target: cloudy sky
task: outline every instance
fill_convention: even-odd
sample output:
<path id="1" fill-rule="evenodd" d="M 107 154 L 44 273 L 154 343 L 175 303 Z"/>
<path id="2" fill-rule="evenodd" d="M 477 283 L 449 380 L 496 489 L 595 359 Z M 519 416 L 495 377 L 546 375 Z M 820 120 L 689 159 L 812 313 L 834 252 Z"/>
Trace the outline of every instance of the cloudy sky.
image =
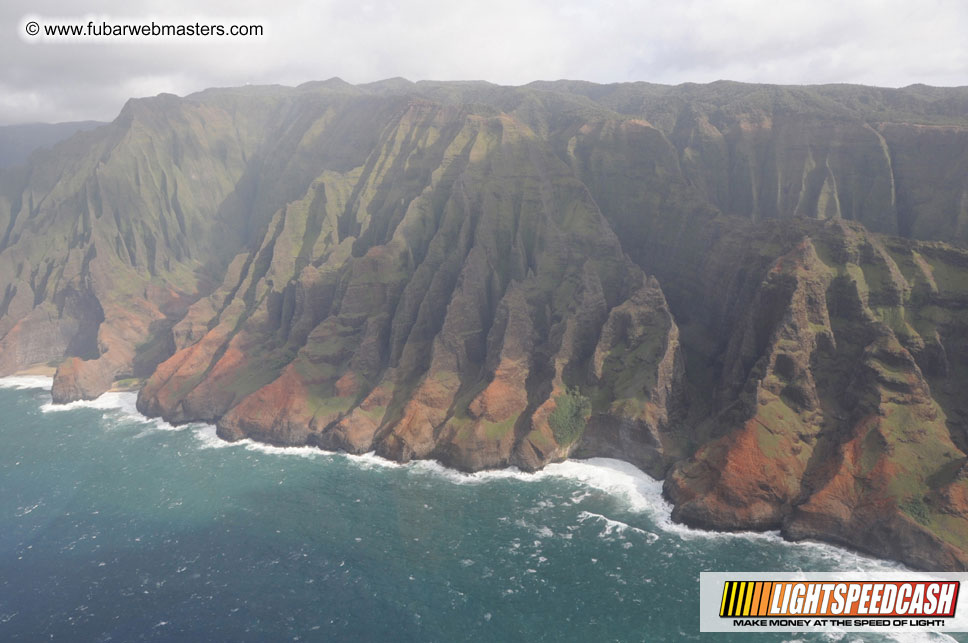
<path id="1" fill-rule="evenodd" d="M 576 78 L 601 82 L 640 80 L 663 83 L 707 82 L 719 79 L 796 84 L 849 82 L 895 87 L 918 83 L 947 86 L 968 84 L 968 3 L 963 0 L 728 0 L 581 0 L 240 0 L 200 3 L 196 0 L 85 0 L 5 0 L 0 7 L 0 124 L 113 118 L 128 97 L 170 92 L 181 95 L 212 86 L 272 83 L 292 85 L 337 76 L 356 84 L 396 76 L 412 79 L 482 79 L 504 84 L 521 84 L 538 79 Z M 26 36 L 25 25 L 32 20 L 42 26 L 62 22 L 142 23 L 153 19 L 160 23 L 262 24 L 266 35 L 259 38 L 112 39 L 95 37 L 66 42 Z"/>

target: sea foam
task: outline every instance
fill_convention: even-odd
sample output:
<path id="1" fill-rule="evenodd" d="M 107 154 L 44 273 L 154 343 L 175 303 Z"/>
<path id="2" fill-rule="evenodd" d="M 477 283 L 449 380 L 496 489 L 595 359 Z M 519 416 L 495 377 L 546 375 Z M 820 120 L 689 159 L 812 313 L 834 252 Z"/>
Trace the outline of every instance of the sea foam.
<path id="1" fill-rule="evenodd" d="M 46 413 L 57 413 L 80 409 L 95 409 L 111 414 L 120 421 L 135 423 L 146 425 L 155 430 L 174 431 L 181 430 L 186 427 L 175 426 L 159 418 L 149 418 L 140 413 L 137 409 L 137 393 L 112 391 L 104 393 L 94 400 L 79 400 L 67 403 L 59 404 L 49 401 L 41 406 L 41 412 Z"/>
<path id="2" fill-rule="evenodd" d="M 630 463 L 610 458 L 594 458 L 553 463 L 536 472 L 525 472 L 513 467 L 503 469 L 466 473 L 448 468 L 433 460 L 418 460 L 403 464 L 384 459 L 372 452 L 360 455 L 329 451 L 307 446 L 287 447 L 274 446 L 247 439 L 229 442 L 217 437 L 215 425 L 196 423 L 176 427 L 160 419 L 148 418 L 139 413 L 136 407 L 137 394 L 130 392 L 108 392 L 93 400 L 62 404 L 44 403 L 41 408 L 45 413 L 87 408 L 117 413 L 124 420 L 146 424 L 157 430 L 174 430 L 191 429 L 201 448 L 242 448 L 275 456 L 343 458 L 362 468 L 386 468 L 403 469 L 416 474 L 431 475 L 455 484 L 484 484 L 500 480 L 531 482 L 554 478 L 570 480 L 620 499 L 629 511 L 647 514 L 659 530 L 683 539 L 743 539 L 783 544 L 805 550 L 816 556 L 828 559 L 842 570 L 879 571 L 906 569 L 898 563 L 876 559 L 830 545 L 811 541 L 792 543 L 784 540 L 778 532 L 719 532 L 692 528 L 672 521 L 672 505 L 662 495 L 662 482 L 651 477 Z M 40 376 L 15 376 L 0 379 L 0 388 L 50 388 L 52 378 Z M 601 515 L 612 528 L 627 524 Z"/>
<path id="3" fill-rule="evenodd" d="M 45 389 L 49 391 L 53 384 L 53 377 L 34 375 L 24 375 L 22 376 L 11 376 L 0 378 L 0 388 L 21 389 Z"/>
<path id="4" fill-rule="evenodd" d="M 293 455 L 305 457 L 314 457 L 328 454 L 328 452 L 312 447 L 305 446 L 291 447 L 283 447 L 259 443 L 247 438 L 232 442 L 221 439 L 217 435 L 215 425 L 207 424 L 195 424 L 192 432 L 200 444 L 200 448 L 212 449 L 234 447 L 239 447 L 272 455 Z"/>
<path id="5" fill-rule="evenodd" d="M 904 565 L 891 561 L 883 561 L 830 545 L 813 541 L 791 542 L 784 540 L 778 531 L 758 532 L 751 531 L 721 532 L 692 528 L 672 521 L 672 505 L 662 496 L 662 482 L 651 477 L 630 463 L 610 458 L 595 458 L 554 463 L 537 472 L 524 472 L 514 467 L 466 473 L 449 468 L 434 460 L 416 460 L 403 464 L 382 458 L 371 452 L 359 455 L 328 451 L 312 447 L 278 447 L 245 439 L 235 442 L 227 442 L 217 437 L 214 426 L 207 425 L 195 429 L 195 435 L 203 448 L 239 447 L 272 455 L 323 456 L 343 458 L 363 468 L 383 468 L 404 469 L 412 473 L 434 476 L 454 484 L 477 485 L 503 480 L 534 482 L 553 478 L 566 479 L 603 492 L 622 501 L 630 511 L 647 514 L 660 531 L 685 539 L 721 540 L 739 538 L 794 547 L 831 561 L 837 568 L 847 571 L 884 571 L 905 569 Z M 628 525 L 602 515 L 607 525 Z"/>
<path id="6" fill-rule="evenodd" d="M 813 541 L 790 542 L 784 539 L 778 531 L 755 532 L 751 531 L 723 532 L 692 528 L 672 521 L 672 505 L 662 496 L 662 482 L 653 478 L 628 462 L 607 458 L 591 458 L 553 463 L 536 472 L 524 472 L 512 467 L 506 469 L 466 473 L 447 468 L 435 461 L 417 461 L 404 465 L 413 471 L 435 475 L 456 484 L 483 484 L 491 481 L 512 479 L 528 482 L 557 478 L 569 480 L 605 493 L 620 500 L 629 511 L 646 514 L 661 531 L 685 540 L 703 539 L 708 540 L 725 540 L 738 538 L 781 545 L 799 549 L 815 558 L 827 558 L 836 568 L 846 571 L 886 571 L 907 569 L 899 563 L 877 559 L 831 545 Z M 602 516 L 607 521 L 615 520 Z"/>

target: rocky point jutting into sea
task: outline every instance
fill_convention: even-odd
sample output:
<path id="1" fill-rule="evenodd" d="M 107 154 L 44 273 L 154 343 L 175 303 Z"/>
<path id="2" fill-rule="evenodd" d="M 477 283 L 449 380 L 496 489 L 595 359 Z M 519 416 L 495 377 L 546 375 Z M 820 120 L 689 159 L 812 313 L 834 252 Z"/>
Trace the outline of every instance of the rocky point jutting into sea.
<path id="1" fill-rule="evenodd" d="M 174 422 L 216 422 L 220 437 L 375 453 L 394 460 L 433 459 L 466 471 L 514 466 L 530 471 L 570 456 L 623 458 L 660 479 L 682 522 L 717 529 L 780 529 L 785 536 L 830 541 L 931 570 L 968 568 L 968 132 L 968 88 L 824 86 L 595 84 L 564 81 L 505 87 L 485 83 L 384 81 L 358 87 L 334 79 L 296 87 L 249 87 L 131 100 L 113 123 L 79 134 L 0 175 L 0 376 L 38 364 L 57 366 L 52 391 L 55 402 L 94 398 L 115 385 L 140 386 L 138 410 Z"/>

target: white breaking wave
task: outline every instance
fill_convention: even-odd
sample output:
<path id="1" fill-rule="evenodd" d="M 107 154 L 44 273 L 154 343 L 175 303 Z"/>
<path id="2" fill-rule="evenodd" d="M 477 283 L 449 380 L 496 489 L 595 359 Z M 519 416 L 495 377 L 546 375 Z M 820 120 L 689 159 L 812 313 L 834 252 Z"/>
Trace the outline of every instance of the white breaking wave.
<path id="1" fill-rule="evenodd" d="M 194 424 L 193 429 L 193 434 L 200 443 L 201 448 L 212 449 L 232 447 L 243 447 L 247 450 L 261 452 L 273 455 L 295 455 L 305 457 L 314 457 L 330 453 L 313 447 L 304 446 L 300 447 L 280 447 L 256 442 L 248 438 L 232 442 L 221 439 L 217 435 L 215 425 L 207 424 Z"/>
<path id="2" fill-rule="evenodd" d="M 431 460 L 419 460 L 403 464 L 379 457 L 374 452 L 358 455 L 327 451 L 313 447 L 278 447 L 245 439 L 230 443 L 217 437 L 215 425 L 195 423 L 176 427 L 158 418 L 147 418 L 136 409 L 137 394 L 132 392 L 108 392 L 93 400 L 54 405 L 50 400 L 40 407 L 44 413 L 90 408 L 115 413 L 122 419 L 147 425 L 156 430 L 177 430 L 190 429 L 202 448 L 239 447 L 272 455 L 293 455 L 310 458 L 318 456 L 341 457 L 363 468 L 402 468 L 413 472 L 434 475 L 455 484 L 479 484 L 508 479 L 530 482 L 551 478 L 567 479 L 606 493 L 625 502 L 630 510 L 648 514 L 660 530 L 683 539 L 727 539 L 738 538 L 775 543 L 807 551 L 816 556 L 832 560 L 842 571 L 886 571 L 907 569 L 898 563 L 871 558 L 827 544 L 809 541 L 794 543 L 785 541 L 778 532 L 718 532 L 695 529 L 673 522 L 671 517 L 672 507 L 662 495 L 662 482 L 654 479 L 630 463 L 608 458 L 595 458 L 550 464 L 538 472 L 528 473 L 513 467 L 473 473 L 463 473 Z M 628 530 L 646 535 L 650 544 L 658 539 L 657 535 L 600 514 L 583 511 L 576 517 L 580 523 L 592 518 L 604 524 L 603 535 L 622 534 Z M 0 378 L 0 388 L 51 390 L 52 377 L 28 375 Z M 902 641 L 952 641 L 957 640 L 943 633 L 920 633 L 885 634 L 888 638 Z M 828 640 L 837 641 L 853 640 L 849 634 L 827 633 Z"/>
<path id="3" fill-rule="evenodd" d="M 56 404 L 48 397 L 46 402 L 39 407 L 43 413 L 60 412 L 83 408 L 90 408 L 104 411 L 113 412 L 121 419 L 150 425 L 154 428 L 162 430 L 179 430 L 183 427 L 176 427 L 158 418 L 148 418 L 140 413 L 136 408 L 137 392 L 107 392 L 93 400 L 80 400 L 62 404 Z M 0 378 L 0 388 L 21 389 L 42 389 L 49 392 L 53 384 L 53 377 L 35 375 L 26 375 L 22 376 L 12 376 Z"/>
<path id="4" fill-rule="evenodd" d="M 683 539 L 730 539 L 734 538 L 784 544 L 832 561 L 837 567 L 845 571 L 883 571 L 906 569 L 898 563 L 875 559 L 827 544 L 809 541 L 794 543 L 784 540 L 778 532 L 720 532 L 695 529 L 674 522 L 671 517 L 672 506 L 662 495 L 662 482 L 652 478 L 630 463 L 610 458 L 595 458 L 550 464 L 540 471 L 530 473 L 511 467 L 503 469 L 466 473 L 448 468 L 434 460 L 418 460 L 403 464 L 385 459 L 372 452 L 360 455 L 328 451 L 309 446 L 281 447 L 260 443 L 250 439 L 229 442 L 217 437 L 215 425 L 197 423 L 176 427 L 160 419 L 148 418 L 139 413 L 136 407 L 137 394 L 130 392 L 109 392 L 92 401 L 78 401 L 60 405 L 49 402 L 40 407 L 44 413 L 67 411 L 80 408 L 92 408 L 119 413 L 122 419 L 147 424 L 158 430 L 175 430 L 190 429 L 202 448 L 240 448 L 277 456 L 344 458 L 363 468 L 402 468 L 412 472 L 433 475 L 455 484 L 479 484 L 508 479 L 531 482 L 554 478 L 571 480 L 621 499 L 630 511 L 648 514 L 660 530 Z M 40 376 L 0 377 L 0 388 L 51 388 L 51 378 Z M 630 525 L 594 513 L 606 522 L 607 532 L 624 531 Z"/>
<path id="5" fill-rule="evenodd" d="M 657 534 L 632 526 L 627 523 L 596 513 L 587 511 L 581 511 L 577 518 L 578 522 L 583 523 L 588 520 L 592 520 L 599 521 L 604 524 L 603 529 L 601 534 L 603 537 L 615 535 L 622 536 L 627 530 L 644 536 L 649 544 L 656 542 L 660 538 Z"/>
<path id="6" fill-rule="evenodd" d="M 107 392 L 93 400 L 80 400 L 62 404 L 57 404 L 49 401 L 41 406 L 41 411 L 45 413 L 56 413 L 79 409 L 95 409 L 111 413 L 120 420 L 148 425 L 154 430 L 176 431 L 186 428 L 172 425 L 159 418 L 149 418 L 140 413 L 136 407 L 137 393 L 131 392 Z"/>
<path id="7" fill-rule="evenodd" d="M 435 475 L 455 484 L 484 484 L 492 481 L 512 479 L 528 482 L 557 478 L 574 481 L 622 500 L 631 511 L 647 514 L 661 531 L 686 539 L 724 540 L 737 538 L 779 544 L 808 552 L 813 556 L 828 559 L 838 568 L 844 571 L 886 571 L 907 569 L 899 563 L 877 559 L 831 545 L 813 541 L 791 542 L 783 539 L 778 531 L 758 532 L 751 531 L 729 532 L 712 531 L 693 528 L 672 521 L 672 506 L 662 495 L 662 482 L 653 478 L 628 462 L 607 458 L 594 458 L 549 464 L 543 469 L 532 473 L 524 472 L 514 467 L 504 469 L 465 473 L 445 467 L 437 461 L 427 460 L 413 461 L 404 465 L 386 460 L 371 453 L 362 456 L 338 454 L 370 467 L 379 462 L 386 467 L 403 467 L 415 472 Z M 613 528 L 626 524 L 616 521 Z M 614 520 L 601 516 L 606 521 Z"/>
<path id="8" fill-rule="evenodd" d="M 886 571 L 907 569 L 902 565 L 892 561 L 883 561 L 830 545 L 812 541 L 792 542 L 784 540 L 778 531 L 760 532 L 747 531 L 733 532 L 721 532 L 696 529 L 672 521 L 672 506 L 662 495 L 662 482 L 654 479 L 633 465 L 623 461 L 605 458 L 584 459 L 548 465 L 541 473 L 575 480 L 619 498 L 626 502 L 631 510 L 648 514 L 660 530 L 683 539 L 698 539 L 717 540 L 739 538 L 785 545 L 807 551 L 814 555 L 832 560 L 842 571 Z"/>
<path id="9" fill-rule="evenodd" d="M 119 411 L 123 414 L 139 421 L 144 421 L 148 419 L 140 414 L 136 408 L 137 394 L 128 392 L 107 392 L 93 400 L 81 400 L 60 404 L 49 402 L 43 405 L 41 409 L 44 413 L 68 411 L 80 408 L 89 408 L 101 410 L 114 410 Z"/>
<path id="10" fill-rule="evenodd" d="M 686 540 L 698 539 L 713 540 L 742 539 L 782 545 L 809 553 L 812 557 L 825 558 L 842 571 L 886 571 L 907 569 L 899 563 L 877 559 L 831 545 L 813 541 L 790 542 L 782 538 L 778 531 L 758 532 L 751 531 L 729 532 L 712 531 L 693 528 L 672 521 L 672 506 L 662 495 L 662 482 L 653 478 L 628 462 L 607 458 L 592 458 L 550 464 L 540 471 L 529 473 L 512 468 L 467 474 L 447 468 L 435 461 L 418 461 L 405 465 L 416 471 L 431 473 L 457 484 L 479 484 L 491 481 L 511 478 L 527 482 L 555 478 L 571 480 L 622 500 L 631 511 L 647 514 L 661 531 Z M 614 520 L 601 516 L 606 521 Z"/>
<path id="11" fill-rule="evenodd" d="M 201 448 L 221 448 L 233 446 L 238 443 L 231 443 L 218 438 L 216 434 L 216 427 L 213 425 L 205 424 L 196 426 L 193 430 L 194 437 L 200 442 Z"/>
<path id="12" fill-rule="evenodd" d="M 0 378 L 0 388 L 21 389 L 45 389 L 49 391 L 53 384 L 53 377 L 34 375 L 25 375 L 23 376 L 11 376 Z"/>
<path id="13" fill-rule="evenodd" d="M 594 458 L 549 464 L 544 469 L 531 473 L 513 467 L 467 473 L 448 468 L 434 460 L 417 460 L 404 464 L 385 459 L 372 452 L 358 455 L 323 450 L 315 447 L 279 447 L 256 442 L 250 439 L 228 442 L 218 437 L 214 425 L 203 425 L 195 427 L 194 434 L 204 448 L 243 447 L 248 450 L 274 455 L 294 455 L 304 457 L 323 456 L 344 458 L 363 468 L 401 468 L 416 473 L 432 475 L 454 484 L 474 485 L 509 479 L 531 482 L 555 478 L 571 480 L 621 499 L 630 510 L 647 514 L 660 530 L 683 539 L 700 539 L 715 540 L 739 538 L 785 545 L 807 551 L 814 556 L 827 559 L 844 571 L 885 571 L 907 569 L 899 563 L 876 559 L 830 545 L 812 541 L 792 542 L 784 540 L 778 531 L 762 532 L 722 532 L 696 529 L 674 522 L 671 517 L 673 507 L 662 495 L 662 482 L 653 478 L 628 462 L 607 458 Z M 630 525 L 601 515 L 608 533 L 625 531 Z"/>
<path id="14" fill-rule="evenodd" d="M 712 540 L 736 538 L 782 544 L 803 549 L 832 560 L 843 570 L 869 571 L 906 569 L 898 563 L 875 559 L 830 545 L 812 541 L 792 542 L 784 540 L 778 531 L 758 532 L 750 531 L 724 532 L 696 529 L 672 521 L 672 506 L 662 495 L 662 482 L 653 478 L 628 462 L 607 458 L 592 458 L 549 464 L 543 469 L 533 473 L 524 472 L 513 467 L 499 470 L 484 471 L 468 474 L 447 468 L 435 461 L 417 461 L 404 465 L 413 470 L 437 475 L 455 484 L 479 484 L 502 479 L 514 479 L 528 482 L 554 478 L 571 480 L 622 500 L 630 511 L 648 514 L 660 530 L 683 539 L 703 539 Z"/>

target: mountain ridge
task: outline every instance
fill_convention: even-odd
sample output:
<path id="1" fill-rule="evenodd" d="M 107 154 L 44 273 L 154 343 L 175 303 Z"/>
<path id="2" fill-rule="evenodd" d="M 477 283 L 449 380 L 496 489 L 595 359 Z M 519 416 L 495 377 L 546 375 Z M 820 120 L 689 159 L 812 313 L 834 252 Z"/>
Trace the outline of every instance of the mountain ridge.
<path id="1" fill-rule="evenodd" d="M 274 86 L 212 89 L 187 96 L 129 100 L 116 121 L 35 155 L 30 166 L 0 173 L 0 375 L 38 363 L 56 364 L 54 401 L 95 397 L 117 383 L 140 384 L 139 410 L 173 422 L 214 421 L 221 437 L 376 453 L 393 459 L 434 458 L 465 471 L 514 465 L 529 471 L 569 456 L 618 456 L 663 479 L 679 520 L 716 529 L 779 529 L 790 538 L 823 538 L 925 568 L 963 569 L 968 561 L 968 409 L 958 394 L 968 370 L 968 89 L 762 86 L 726 82 L 678 87 L 557 81 L 518 87 L 393 79 L 358 87 L 335 79 L 289 88 Z"/>

